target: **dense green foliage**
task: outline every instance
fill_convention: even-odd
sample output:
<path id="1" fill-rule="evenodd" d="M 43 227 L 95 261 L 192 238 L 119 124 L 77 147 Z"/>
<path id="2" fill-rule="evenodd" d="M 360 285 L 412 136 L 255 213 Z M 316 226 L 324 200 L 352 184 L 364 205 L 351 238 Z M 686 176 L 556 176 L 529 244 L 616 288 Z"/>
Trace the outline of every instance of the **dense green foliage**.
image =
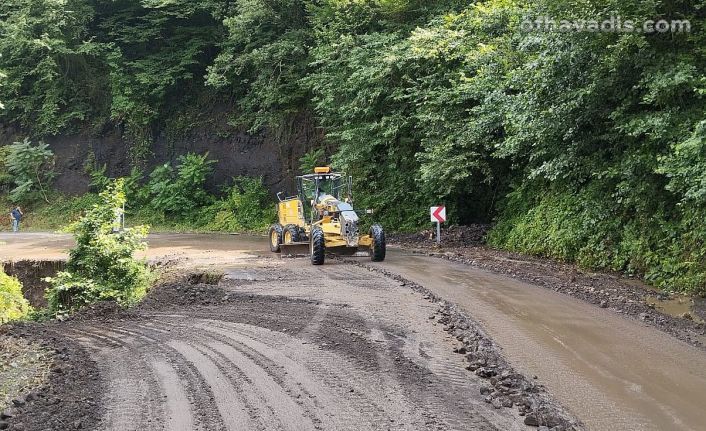
<path id="1" fill-rule="evenodd" d="M 226 191 L 226 195 L 200 214 L 207 222 L 204 226 L 206 230 L 231 232 L 250 231 L 257 231 L 264 232 L 276 219 L 276 209 L 269 192 L 264 186 L 260 178 L 239 177 L 234 179 L 236 183 Z"/>
<path id="2" fill-rule="evenodd" d="M 45 143 L 40 143 L 34 147 L 27 138 L 22 142 L 16 142 L 10 145 L 3 147 L 0 153 L 0 184 L 6 184 L 9 189 L 9 197 L 14 202 L 30 199 L 39 194 L 47 202 L 47 191 L 54 174 L 53 169 L 54 160 L 53 153 Z"/>
<path id="3" fill-rule="evenodd" d="M 130 176 L 123 179 L 125 192 L 128 198 L 127 213 L 129 219 L 136 217 L 140 220 L 165 229 L 235 232 L 244 231 L 263 231 L 276 219 L 276 211 L 272 199 L 261 178 L 238 177 L 233 179 L 233 184 L 225 188 L 218 198 L 205 190 L 205 184 L 212 171 L 212 166 L 216 161 L 208 158 L 208 154 L 200 155 L 189 153 L 178 158 L 176 168 L 169 163 L 157 166 L 147 177 L 137 168 L 133 169 Z M 96 167 L 89 161 L 86 167 L 91 180 L 91 187 L 98 191 L 104 190 L 112 181 L 105 176 L 105 167 Z"/>
<path id="4" fill-rule="evenodd" d="M 76 241 L 76 246 L 70 250 L 69 257 L 64 271 L 60 271 L 55 277 L 49 279 L 51 286 L 46 293 L 49 304 L 49 309 L 52 313 L 61 314 L 100 300 L 113 300 L 123 305 L 129 305 L 140 299 L 145 294 L 151 280 L 150 271 L 145 261 L 135 258 L 134 253 L 146 246 L 144 241 L 148 228 L 140 226 L 121 230 L 117 217 L 125 203 L 125 197 L 123 180 L 117 180 L 100 194 L 100 202 L 94 205 L 71 228 Z"/>
<path id="5" fill-rule="evenodd" d="M 212 170 L 211 165 L 216 161 L 208 159 L 208 153 L 201 156 L 190 153 L 180 157 L 176 169 L 169 164 L 165 164 L 154 169 L 150 176 L 144 192 L 144 199 L 154 210 L 183 217 L 193 213 L 195 209 L 203 206 L 211 200 L 210 196 L 204 189 L 205 182 Z"/>
<path id="6" fill-rule="evenodd" d="M 283 125 L 298 112 L 312 112 L 326 132 L 327 148 L 337 149 L 330 162 L 354 176 L 358 207 L 374 207 L 381 222 L 393 229 L 414 229 L 427 224 L 426 206 L 444 202 L 455 222 L 498 221 L 490 239 L 496 246 L 645 275 L 663 288 L 706 292 L 706 170 L 706 62 L 705 1 L 619 0 L 548 1 L 490 0 L 480 2 L 404 0 L 9 0 L 0 11 L 0 74 L 1 102 L 5 105 L 0 120 L 22 125 L 38 137 L 89 125 L 99 128 L 109 121 L 122 125 L 132 143 L 131 154 L 139 159 L 149 153 L 154 127 L 184 123 L 184 109 L 220 103 L 233 108 L 231 122 L 255 130 Z M 569 20 L 620 18 L 640 23 L 647 19 L 689 19 L 690 33 L 523 31 L 523 21 L 543 16 Z M 166 213 L 194 208 L 166 192 L 180 173 L 169 165 L 151 174 L 147 184 Z M 247 188 L 241 185 L 219 203 L 222 209 L 247 213 L 237 199 Z M 219 226 L 242 226 L 220 210 L 210 208 Z M 311 165 L 320 154 L 313 152 L 303 162 Z M 197 196 L 198 206 L 210 206 L 204 196 Z"/>
<path id="7" fill-rule="evenodd" d="M 7 275 L 3 270 L 2 266 L 0 266 L 0 324 L 6 323 L 10 321 L 27 317 L 32 310 L 28 302 L 24 297 L 22 291 L 22 286 L 18 279 Z"/>

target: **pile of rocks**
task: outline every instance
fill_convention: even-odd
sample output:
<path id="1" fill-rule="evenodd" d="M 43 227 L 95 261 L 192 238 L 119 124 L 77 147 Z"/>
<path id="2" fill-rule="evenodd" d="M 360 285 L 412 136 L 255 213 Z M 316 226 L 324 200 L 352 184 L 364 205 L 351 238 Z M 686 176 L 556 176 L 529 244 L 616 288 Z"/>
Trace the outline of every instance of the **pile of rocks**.
<path id="1" fill-rule="evenodd" d="M 353 260 L 345 261 L 366 268 L 371 271 L 383 274 L 422 294 L 423 298 L 438 305 L 437 312 L 430 317 L 443 325 L 443 329 L 451 335 L 459 342 L 454 350 L 456 353 L 465 355 L 468 370 L 488 382 L 479 389 L 486 401 L 496 408 L 516 408 L 526 425 L 538 427 L 543 431 L 577 431 L 583 429 L 583 424 L 571 415 L 549 395 L 543 386 L 535 382 L 535 375 L 530 379 L 514 370 L 504 359 L 499 348 L 483 330 L 481 326 L 460 310 L 456 305 L 448 303 L 424 287 L 405 278 L 381 268 L 369 266 Z"/>
<path id="2" fill-rule="evenodd" d="M 470 247 L 479 246 L 485 244 L 486 236 L 491 226 L 488 224 L 473 224 L 466 226 L 459 226 L 453 225 L 446 228 L 442 228 L 442 238 L 444 247 Z M 413 248 L 421 248 L 436 247 L 435 229 L 429 229 L 414 233 L 391 233 L 386 235 L 386 238 L 389 243 Z"/>
<path id="3" fill-rule="evenodd" d="M 485 396 L 485 401 L 496 408 L 517 408 L 519 415 L 524 417 L 524 423 L 530 426 L 545 427 L 553 431 L 579 430 L 583 427 L 549 396 L 544 387 L 514 370 L 501 356 L 498 348 L 479 327 L 478 325 L 465 315 L 455 306 L 442 301 L 435 317 L 447 332 L 460 341 L 454 352 L 465 355 L 468 364 L 466 368 L 477 376 L 486 380 L 488 384 L 481 386 L 480 393 Z"/>

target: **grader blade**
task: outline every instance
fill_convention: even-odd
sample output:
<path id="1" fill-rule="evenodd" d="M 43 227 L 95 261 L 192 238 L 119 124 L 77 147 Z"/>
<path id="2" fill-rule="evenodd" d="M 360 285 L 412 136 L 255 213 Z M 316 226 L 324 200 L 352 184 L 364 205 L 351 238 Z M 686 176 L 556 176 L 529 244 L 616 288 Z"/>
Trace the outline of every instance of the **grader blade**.
<path id="1" fill-rule="evenodd" d="M 298 243 L 281 244 L 281 255 L 289 257 L 306 256 L 310 255 L 310 246 L 309 242 L 296 242 Z"/>

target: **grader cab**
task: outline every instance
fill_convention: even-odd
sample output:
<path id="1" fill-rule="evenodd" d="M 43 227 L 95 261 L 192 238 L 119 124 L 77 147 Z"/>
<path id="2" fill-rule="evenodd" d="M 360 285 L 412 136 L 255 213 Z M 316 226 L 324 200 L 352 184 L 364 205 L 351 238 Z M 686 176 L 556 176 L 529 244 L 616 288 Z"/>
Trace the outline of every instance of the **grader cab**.
<path id="1" fill-rule="evenodd" d="M 352 178 L 340 173 L 333 173 L 329 167 L 316 167 L 313 174 L 297 176 L 297 196 L 282 198 L 282 193 L 278 194 L 278 222 L 270 227 L 269 235 L 271 251 L 290 255 L 309 254 L 313 265 L 323 265 L 327 253 L 342 255 L 354 255 L 367 252 L 372 261 L 383 261 L 386 253 L 385 235 L 382 227 L 376 224 L 372 225 L 368 233 L 362 236 L 359 231 L 359 218 L 352 206 Z"/>

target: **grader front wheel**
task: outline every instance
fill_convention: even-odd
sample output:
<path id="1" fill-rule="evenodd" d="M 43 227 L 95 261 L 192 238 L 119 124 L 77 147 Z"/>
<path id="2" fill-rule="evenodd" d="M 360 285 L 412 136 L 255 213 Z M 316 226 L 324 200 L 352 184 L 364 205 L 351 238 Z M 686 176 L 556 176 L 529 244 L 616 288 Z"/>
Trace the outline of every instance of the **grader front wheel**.
<path id="1" fill-rule="evenodd" d="M 325 239 L 323 230 L 319 227 L 315 227 L 311 229 L 310 242 L 310 249 L 311 261 L 313 265 L 323 265 L 325 258 Z"/>
<path id="2" fill-rule="evenodd" d="M 370 252 L 370 257 L 373 262 L 380 262 L 384 260 L 386 255 L 386 243 L 384 231 L 381 226 L 376 224 L 372 226 L 370 230 L 370 234 L 372 241 Z"/>

